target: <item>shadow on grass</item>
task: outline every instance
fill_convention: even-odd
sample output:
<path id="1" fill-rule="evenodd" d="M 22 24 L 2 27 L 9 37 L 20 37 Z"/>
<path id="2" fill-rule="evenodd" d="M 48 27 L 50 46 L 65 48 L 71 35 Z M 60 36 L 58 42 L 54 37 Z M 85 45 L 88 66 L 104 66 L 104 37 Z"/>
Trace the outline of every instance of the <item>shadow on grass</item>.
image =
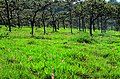
<path id="1" fill-rule="evenodd" d="M 10 37 L 8 36 L 0 36 L 0 39 Z"/>
<path id="2" fill-rule="evenodd" d="M 115 37 L 120 37 L 120 35 L 111 35 Z"/>
<path id="3" fill-rule="evenodd" d="M 51 38 L 42 36 L 35 36 L 31 38 L 38 39 L 42 39 L 53 40 Z"/>
<path id="4" fill-rule="evenodd" d="M 31 39 L 29 38 L 38 39 L 42 39 L 53 40 L 51 38 L 42 36 L 29 36 L 31 35 L 25 36 L 9 36 L 8 34 L 2 35 L 1 33 L 0 38 L 1 39 L 5 38 L 12 39 L 17 39 L 15 38 L 20 39 Z"/>
<path id="5" fill-rule="evenodd" d="M 0 34 L 0 39 L 9 37 L 9 33 L 3 33 L 5 34 Z"/>
<path id="6" fill-rule="evenodd" d="M 75 75 L 79 77 L 81 78 L 79 79 L 91 79 L 92 77 L 88 74 L 84 74 L 80 72 L 76 72 L 76 74 Z"/>

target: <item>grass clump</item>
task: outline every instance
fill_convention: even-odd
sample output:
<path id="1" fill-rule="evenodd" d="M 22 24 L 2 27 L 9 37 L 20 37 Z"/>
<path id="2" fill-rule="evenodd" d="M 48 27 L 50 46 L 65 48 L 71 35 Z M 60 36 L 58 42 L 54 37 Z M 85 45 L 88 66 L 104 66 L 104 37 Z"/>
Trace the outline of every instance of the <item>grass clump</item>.
<path id="1" fill-rule="evenodd" d="M 77 35 L 79 36 L 74 36 L 71 40 L 76 42 L 81 43 L 91 44 L 96 42 L 96 40 L 92 37 L 91 37 L 88 35 L 81 35 L 83 36 Z"/>

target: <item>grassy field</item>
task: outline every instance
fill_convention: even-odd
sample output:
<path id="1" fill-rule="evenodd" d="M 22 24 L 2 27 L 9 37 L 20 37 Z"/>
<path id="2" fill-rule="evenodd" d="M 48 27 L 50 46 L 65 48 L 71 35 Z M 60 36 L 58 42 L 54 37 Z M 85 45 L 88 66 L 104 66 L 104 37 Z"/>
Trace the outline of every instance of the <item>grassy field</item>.
<path id="1" fill-rule="evenodd" d="M 0 79 L 51 79 L 51 76 L 54 75 L 55 79 L 86 79 L 90 78 L 95 79 L 100 78 L 107 79 L 115 79 L 120 78 L 120 33 L 118 32 L 112 31 L 108 31 L 104 34 L 102 34 L 98 31 L 95 32 L 93 37 L 89 37 L 89 32 L 79 32 L 78 30 L 74 29 L 73 30 L 73 34 L 70 33 L 70 29 L 65 29 L 65 30 L 61 28 L 58 32 L 52 32 L 52 29 L 48 28 L 47 31 L 48 33 L 45 35 L 43 35 L 43 28 L 35 29 L 35 36 L 31 38 L 30 30 L 31 32 L 31 28 L 25 28 L 25 27 L 21 29 L 15 28 L 13 28 L 11 33 L 8 33 L 4 27 L 0 28 Z"/>

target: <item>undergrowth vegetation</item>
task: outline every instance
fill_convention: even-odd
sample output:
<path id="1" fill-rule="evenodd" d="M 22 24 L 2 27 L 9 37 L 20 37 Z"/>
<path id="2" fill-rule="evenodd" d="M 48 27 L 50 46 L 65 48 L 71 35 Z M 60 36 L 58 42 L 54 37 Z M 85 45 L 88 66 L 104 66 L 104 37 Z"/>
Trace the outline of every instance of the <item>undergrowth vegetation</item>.
<path id="1" fill-rule="evenodd" d="M 98 31 L 96 31 L 93 37 L 90 37 L 88 32 L 82 32 L 81 30 L 79 33 L 77 29 L 73 29 L 73 34 L 70 33 L 70 29 L 66 28 L 65 30 L 61 28 L 58 32 L 52 32 L 52 28 L 47 28 L 47 32 L 48 32 L 45 36 L 43 33 L 43 29 L 41 28 L 36 29 L 34 37 L 31 37 L 30 32 L 30 28 L 23 28 L 19 29 L 17 28 L 13 28 L 13 31 L 10 33 L 6 31 L 6 28 L 1 27 L 0 30 L 0 78 L 3 79 L 39 79 L 37 78 L 44 79 L 51 79 L 52 74 L 54 74 L 55 79 L 77 79 L 82 78 L 80 79 L 93 78 L 108 78 L 115 79 L 120 78 L 120 33 L 118 32 L 112 31 L 108 31 L 104 34 L 102 34 Z"/>

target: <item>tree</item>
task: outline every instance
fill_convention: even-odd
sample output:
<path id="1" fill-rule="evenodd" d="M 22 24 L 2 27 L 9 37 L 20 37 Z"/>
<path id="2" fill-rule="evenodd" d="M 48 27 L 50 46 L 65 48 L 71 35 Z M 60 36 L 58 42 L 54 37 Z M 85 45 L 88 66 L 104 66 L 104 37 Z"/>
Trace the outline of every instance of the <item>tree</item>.
<path id="1" fill-rule="evenodd" d="M 33 37 L 34 33 L 34 27 L 36 19 L 37 13 L 42 11 L 42 20 L 44 28 L 44 35 L 45 33 L 45 24 L 44 20 L 45 22 L 44 18 L 45 19 L 44 15 L 44 11 L 46 8 L 47 7 L 52 4 L 50 3 L 52 2 L 50 2 L 46 4 L 41 4 L 44 2 L 40 1 L 42 2 L 39 1 L 35 1 L 31 0 L 28 2 L 26 2 L 25 8 L 27 9 L 23 9 L 26 11 L 27 15 L 24 16 L 28 16 L 26 18 L 28 19 L 31 25 L 32 30 L 31 33 Z"/>
<path id="2" fill-rule="evenodd" d="M 93 27 L 94 29 L 95 31 L 95 27 L 94 24 L 95 20 L 96 20 L 100 17 L 104 16 L 105 10 L 106 10 L 105 7 L 106 2 L 101 0 L 87 0 L 85 4 L 86 15 L 87 13 L 89 16 L 89 22 L 90 36 L 94 35 L 93 34 Z"/>

